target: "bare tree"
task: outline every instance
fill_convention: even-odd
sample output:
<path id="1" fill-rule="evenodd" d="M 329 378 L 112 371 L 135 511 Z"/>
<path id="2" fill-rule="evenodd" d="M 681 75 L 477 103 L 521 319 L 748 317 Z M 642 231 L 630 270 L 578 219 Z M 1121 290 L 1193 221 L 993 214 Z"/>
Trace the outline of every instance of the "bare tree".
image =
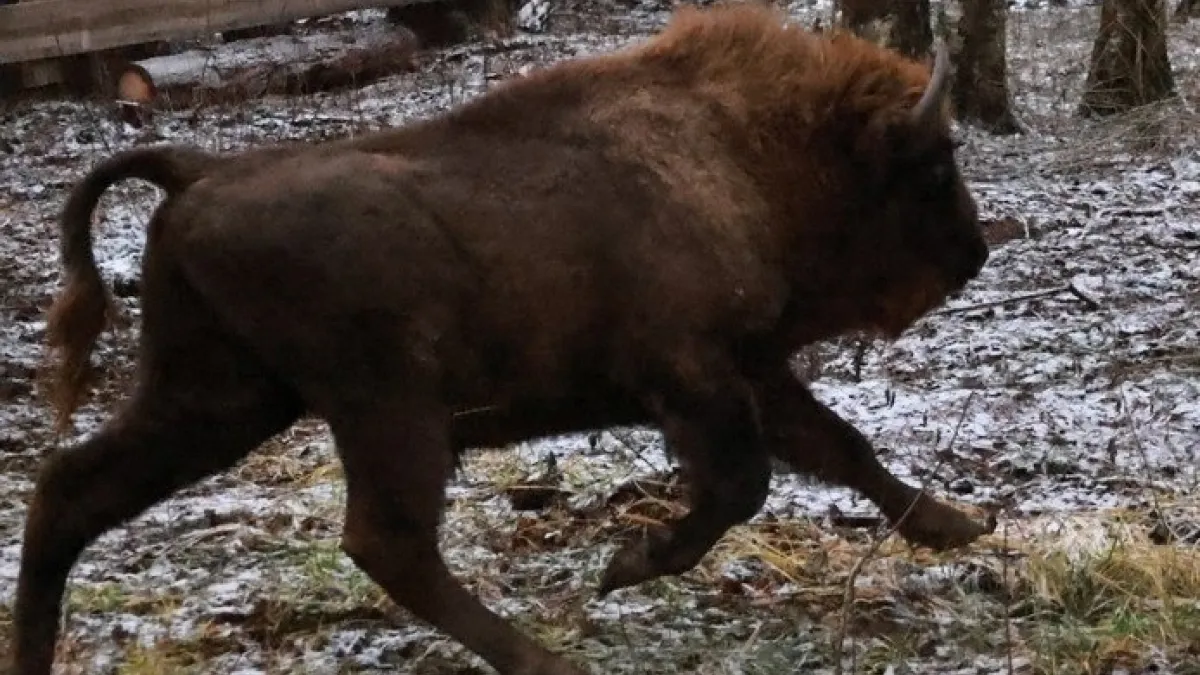
<path id="1" fill-rule="evenodd" d="M 1013 133 L 1020 130 L 1011 108 L 1006 59 L 1007 0 L 954 0 L 952 11 L 959 19 L 952 29 L 949 21 L 939 21 L 939 32 L 948 32 L 954 66 L 953 97 L 956 113 L 962 120 L 974 123 L 996 133 Z M 835 7 L 840 13 L 841 24 L 856 33 L 913 57 L 921 58 L 929 54 L 933 35 L 929 0 L 837 0 Z"/>
<path id="2" fill-rule="evenodd" d="M 841 14 L 841 23 L 855 33 L 896 50 L 910 57 L 923 57 L 929 53 L 932 43 L 929 0 L 837 0 L 835 7 Z"/>
<path id="3" fill-rule="evenodd" d="M 928 53 L 932 45 L 931 13 L 929 0 L 894 0 L 893 5 L 894 19 L 889 45 L 909 57 L 921 57 Z"/>
<path id="4" fill-rule="evenodd" d="M 1079 112 L 1086 116 L 1113 114 L 1170 97 L 1174 92 L 1174 84 L 1166 46 L 1166 10 L 1164 0 L 1104 0 L 1101 10 L 1100 26 L 1094 43 L 1086 85 Z"/>
<path id="5" fill-rule="evenodd" d="M 994 133 L 1014 133 L 1020 130 L 1012 111 L 1006 61 L 1006 48 L 1007 0 L 961 0 L 957 29 L 951 39 L 955 72 L 953 81 L 952 96 L 958 118 L 963 121 L 975 123 Z"/>
<path id="6" fill-rule="evenodd" d="M 1186 22 L 1189 18 L 1200 17 L 1200 0 L 1179 0 L 1178 4 L 1175 10 L 1175 19 L 1181 22 Z"/>

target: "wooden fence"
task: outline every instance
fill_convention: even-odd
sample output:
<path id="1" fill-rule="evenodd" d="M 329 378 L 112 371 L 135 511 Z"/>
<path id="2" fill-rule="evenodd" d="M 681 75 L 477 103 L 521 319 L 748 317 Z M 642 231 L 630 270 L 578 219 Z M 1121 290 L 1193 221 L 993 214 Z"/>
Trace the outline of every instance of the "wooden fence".
<path id="1" fill-rule="evenodd" d="M 24 0 L 18 3 L 0 6 L 0 64 L 18 63 L 82 54 L 149 42 L 193 38 L 206 34 L 271 24 L 359 9 L 400 6 L 436 0 Z"/>

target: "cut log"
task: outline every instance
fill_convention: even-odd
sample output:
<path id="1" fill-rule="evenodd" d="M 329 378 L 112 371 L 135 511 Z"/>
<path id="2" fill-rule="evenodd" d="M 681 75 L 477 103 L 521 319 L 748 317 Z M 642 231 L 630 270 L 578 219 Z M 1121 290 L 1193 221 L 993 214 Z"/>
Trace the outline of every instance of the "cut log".
<path id="1" fill-rule="evenodd" d="M 360 87 L 387 76 L 414 70 L 416 45 L 412 35 L 406 35 L 389 42 L 351 50 L 329 60 L 313 63 L 261 64 L 222 73 L 219 81 L 197 85 L 193 82 L 156 84 L 153 107 L 161 109 L 194 109 L 214 105 L 230 105 L 270 95 L 295 96 Z"/>
<path id="2" fill-rule="evenodd" d="M 141 127 L 152 118 L 154 104 L 158 94 L 153 78 L 143 66 L 133 63 L 128 63 L 121 72 L 116 82 L 116 101 L 119 117 L 134 127 Z"/>

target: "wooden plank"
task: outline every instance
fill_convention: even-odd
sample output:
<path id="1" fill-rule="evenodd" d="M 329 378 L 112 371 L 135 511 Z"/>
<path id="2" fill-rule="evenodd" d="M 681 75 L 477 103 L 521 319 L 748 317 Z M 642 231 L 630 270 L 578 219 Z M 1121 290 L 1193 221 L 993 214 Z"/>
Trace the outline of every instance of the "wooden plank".
<path id="1" fill-rule="evenodd" d="M 174 0 L 166 4 L 159 0 L 36 0 L 0 6 L 0 64 L 63 56 L 154 41 L 193 38 L 205 34 L 355 10 L 380 7 L 395 7 L 438 0 Z"/>

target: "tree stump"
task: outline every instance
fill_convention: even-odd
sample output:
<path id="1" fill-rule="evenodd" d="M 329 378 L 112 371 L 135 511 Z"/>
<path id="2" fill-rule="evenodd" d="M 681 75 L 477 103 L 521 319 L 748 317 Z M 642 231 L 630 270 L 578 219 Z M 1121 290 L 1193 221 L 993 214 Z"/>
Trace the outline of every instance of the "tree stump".
<path id="1" fill-rule="evenodd" d="M 1093 47 L 1088 75 L 1079 111 L 1082 116 L 1103 116 L 1122 112 L 1174 96 L 1174 84 L 1167 51 L 1165 28 L 1166 14 L 1163 0 L 1104 0 L 1101 10 L 1100 25 Z"/>

